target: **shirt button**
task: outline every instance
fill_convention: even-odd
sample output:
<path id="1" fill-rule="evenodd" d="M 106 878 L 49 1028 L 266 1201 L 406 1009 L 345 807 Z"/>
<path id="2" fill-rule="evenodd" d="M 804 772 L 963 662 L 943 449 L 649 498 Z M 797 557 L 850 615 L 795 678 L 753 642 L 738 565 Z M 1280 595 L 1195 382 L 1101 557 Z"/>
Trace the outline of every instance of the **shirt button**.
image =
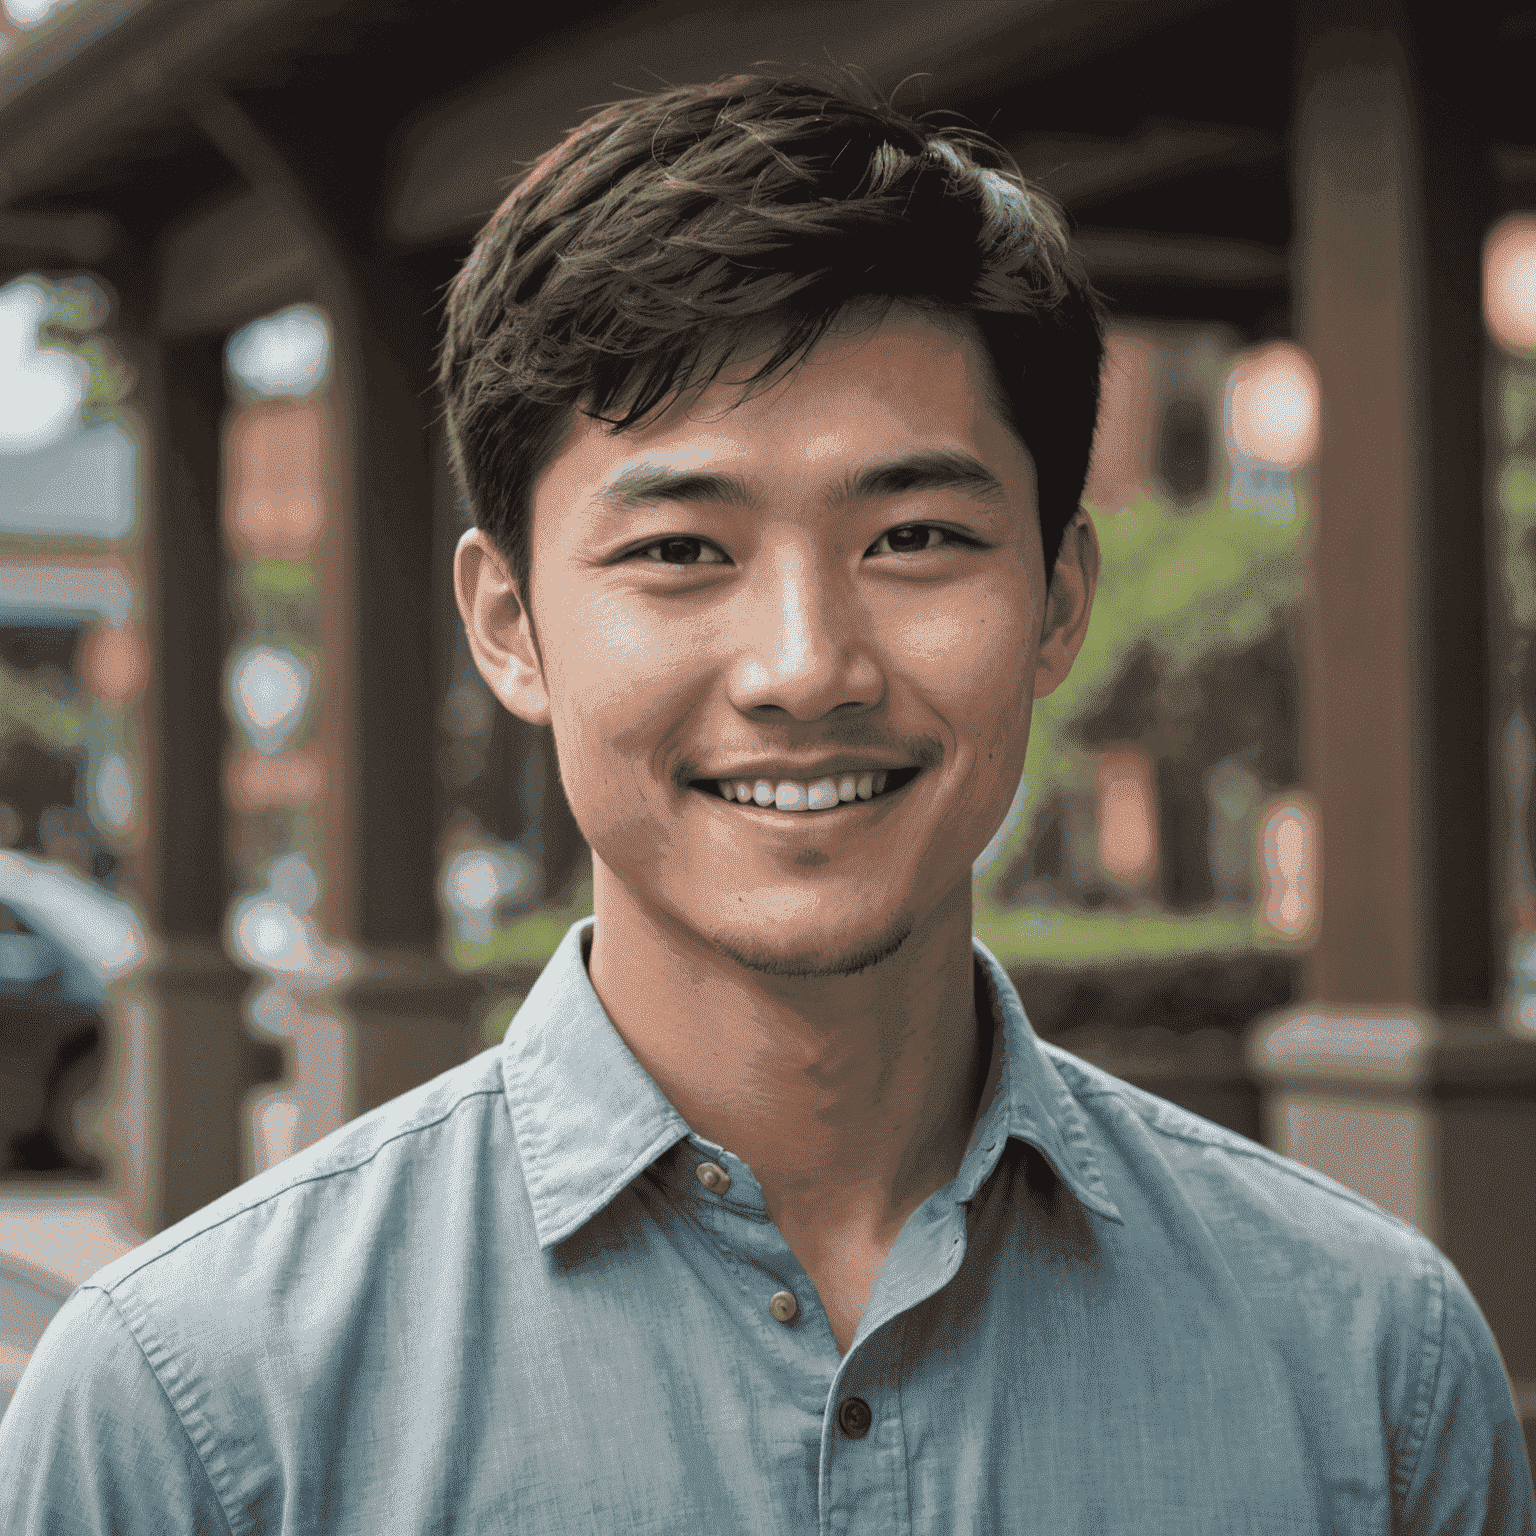
<path id="1" fill-rule="evenodd" d="M 858 1397 L 850 1397 L 842 1402 L 837 1411 L 837 1418 L 839 1426 L 845 1435 L 852 1439 L 862 1439 L 868 1432 L 872 1423 L 872 1412 L 867 1402 Z"/>
<path id="2" fill-rule="evenodd" d="M 732 1181 L 730 1175 L 719 1165 L 713 1162 L 707 1161 L 697 1165 L 696 1176 L 701 1184 L 712 1192 L 723 1196 L 729 1189 Z"/>
<path id="3" fill-rule="evenodd" d="M 787 1291 L 780 1291 L 771 1298 L 768 1305 L 771 1315 L 782 1324 L 789 1324 L 798 1314 L 798 1302 L 794 1295 Z"/>

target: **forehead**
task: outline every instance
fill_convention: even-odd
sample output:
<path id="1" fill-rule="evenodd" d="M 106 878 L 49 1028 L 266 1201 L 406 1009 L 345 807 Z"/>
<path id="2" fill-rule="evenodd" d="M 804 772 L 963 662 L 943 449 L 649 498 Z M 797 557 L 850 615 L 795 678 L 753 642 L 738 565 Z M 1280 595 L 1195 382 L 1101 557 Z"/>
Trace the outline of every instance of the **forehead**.
<path id="1" fill-rule="evenodd" d="M 732 473 L 776 489 L 811 488 L 838 478 L 863 461 L 925 451 L 964 453 L 979 459 L 1007 480 L 1034 474 L 1028 452 L 1000 415 L 992 365 L 970 323 L 897 305 L 882 318 L 856 314 L 841 321 L 799 362 L 768 383 L 745 387 L 774 342 L 767 336 L 733 356 L 710 387 L 675 402 L 641 426 L 618 432 L 579 413 L 533 490 L 534 510 L 572 507 L 602 494 L 603 488 L 642 468 Z"/>

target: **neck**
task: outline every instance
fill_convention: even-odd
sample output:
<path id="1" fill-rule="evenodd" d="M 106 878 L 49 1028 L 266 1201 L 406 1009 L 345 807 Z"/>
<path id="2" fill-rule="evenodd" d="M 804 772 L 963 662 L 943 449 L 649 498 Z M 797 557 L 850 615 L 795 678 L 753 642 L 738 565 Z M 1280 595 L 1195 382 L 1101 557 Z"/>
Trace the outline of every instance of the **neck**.
<path id="1" fill-rule="evenodd" d="M 957 1172 L 975 1119 L 991 1052 L 977 1028 L 969 884 L 888 957 L 854 976 L 781 977 L 744 968 L 701 939 L 638 907 L 623 884 L 595 860 L 595 924 L 589 969 L 594 988 L 623 1039 L 691 1128 L 747 1162 L 761 1186 L 770 1214 L 788 1237 L 794 1229 L 893 1240 L 906 1216 Z"/>

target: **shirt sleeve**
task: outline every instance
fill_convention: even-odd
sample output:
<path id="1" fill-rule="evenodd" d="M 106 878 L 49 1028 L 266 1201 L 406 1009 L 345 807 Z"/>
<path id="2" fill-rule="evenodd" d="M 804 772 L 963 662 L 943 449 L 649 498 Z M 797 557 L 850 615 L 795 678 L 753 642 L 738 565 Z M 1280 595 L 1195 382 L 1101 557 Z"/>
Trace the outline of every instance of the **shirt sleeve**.
<path id="1" fill-rule="evenodd" d="M 27 1366 L 0 1423 L 0 1528 L 11 1536 L 220 1536 L 229 1536 L 230 1526 L 197 1452 L 138 1343 L 107 1293 L 89 1286 L 76 1291 L 50 1323 Z"/>
<path id="2" fill-rule="evenodd" d="M 1442 1285 L 1437 1318 L 1434 1307 L 1428 1320 L 1422 1388 L 1404 1438 L 1399 1474 L 1394 1480 L 1394 1531 L 1405 1536 L 1532 1536 L 1536 1531 L 1536 1505 L 1520 1422 L 1495 1340 L 1471 1293 L 1452 1265 L 1437 1253 Z"/>

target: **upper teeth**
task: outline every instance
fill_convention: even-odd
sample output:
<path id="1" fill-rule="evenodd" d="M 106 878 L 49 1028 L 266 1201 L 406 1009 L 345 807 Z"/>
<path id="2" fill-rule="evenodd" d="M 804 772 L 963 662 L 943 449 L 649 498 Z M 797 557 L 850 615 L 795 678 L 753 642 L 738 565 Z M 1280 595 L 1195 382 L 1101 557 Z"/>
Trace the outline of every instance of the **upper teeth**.
<path id="1" fill-rule="evenodd" d="M 884 791 L 888 775 L 887 771 L 872 771 L 864 774 L 846 774 L 837 779 L 827 777 L 807 782 L 788 780 L 774 782 L 765 778 L 754 781 L 720 779 L 717 783 L 722 797 L 743 803 L 753 802 L 762 807 L 772 806 L 781 811 L 825 810 L 857 798 L 867 800 Z"/>

